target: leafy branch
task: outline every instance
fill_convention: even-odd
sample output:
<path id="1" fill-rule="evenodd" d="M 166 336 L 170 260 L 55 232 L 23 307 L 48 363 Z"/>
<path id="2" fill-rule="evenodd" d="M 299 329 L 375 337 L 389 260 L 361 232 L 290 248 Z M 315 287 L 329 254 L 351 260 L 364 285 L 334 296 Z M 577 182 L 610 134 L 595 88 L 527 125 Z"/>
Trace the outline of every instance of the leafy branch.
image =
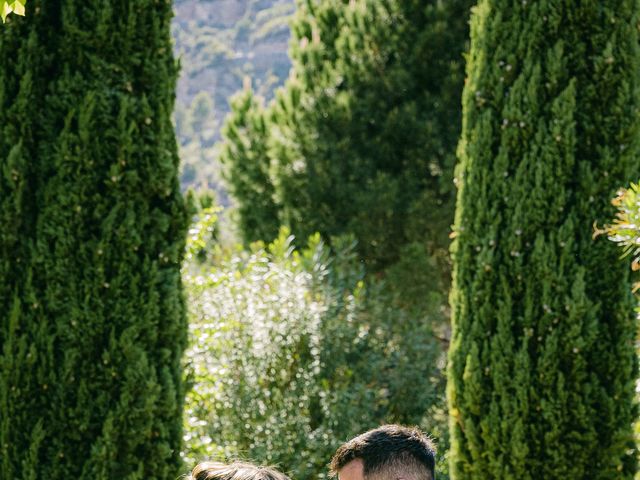
<path id="1" fill-rule="evenodd" d="M 25 15 L 25 10 L 26 0 L 2 0 L 0 15 L 4 23 L 8 14 L 12 13 L 23 16 Z"/>
<path id="2" fill-rule="evenodd" d="M 623 250 L 623 257 L 631 255 L 632 257 L 631 267 L 634 272 L 640 270 L 640 184 L 634 184 L 632 183 L 629 188 L 620 190 L 612 202 L 617 207 L 618 211 L 614 220 L 611 225 L 605 225 L 601 230 L 595 226 L 594 231 L 594 237 L 601 234 L 605 234 L 613 241 L 619 244 Z M 640 289 L 640 284 L 635 284 L 634 290 Z"/>

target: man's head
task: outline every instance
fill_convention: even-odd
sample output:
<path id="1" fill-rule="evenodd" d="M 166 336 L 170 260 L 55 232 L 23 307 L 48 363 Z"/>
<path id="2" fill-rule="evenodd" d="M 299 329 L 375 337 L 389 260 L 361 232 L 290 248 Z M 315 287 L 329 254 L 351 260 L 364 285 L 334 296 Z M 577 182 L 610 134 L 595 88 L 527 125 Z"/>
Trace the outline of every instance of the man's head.
<path id="1" fill-rule="evenodd" d="M 386 425 L 362 434 L 345 443 L 337 450 L 331 461 L 330 468 L 332 476 L 338 476 L 338 480 L 435 480 L 435 448 L 433 442 L 417 428 L 412 428 L 395 425 Z"/>

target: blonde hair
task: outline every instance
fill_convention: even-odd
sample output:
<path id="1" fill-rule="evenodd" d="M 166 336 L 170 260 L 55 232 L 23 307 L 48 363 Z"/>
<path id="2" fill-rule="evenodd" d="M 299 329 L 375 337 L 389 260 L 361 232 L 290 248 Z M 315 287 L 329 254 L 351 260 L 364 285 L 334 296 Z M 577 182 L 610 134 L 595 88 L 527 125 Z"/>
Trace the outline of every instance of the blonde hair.
<path id="1" fill-rule="evenodd" d="M 193 470 L 191 474 L 186 480 L 290 480 L 286 475 L 271 467 L 265 467 L 259 466 L 246 462 L 235 461 L 230 464 L 226 464 L 219 462 L 203 462 L 197 465 Z"/>

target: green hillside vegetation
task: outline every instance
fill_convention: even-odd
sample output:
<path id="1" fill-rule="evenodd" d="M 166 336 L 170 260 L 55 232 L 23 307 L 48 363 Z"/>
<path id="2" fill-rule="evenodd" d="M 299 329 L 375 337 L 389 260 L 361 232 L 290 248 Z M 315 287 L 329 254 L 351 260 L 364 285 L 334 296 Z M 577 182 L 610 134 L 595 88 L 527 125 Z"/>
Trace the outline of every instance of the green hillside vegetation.
<path id="1" fill-rule="evenodd" d="M 301 0 L 292 22 L 291 54 L 293 65 L 289 79 L 270 102 L 247 88 L 234 98 L 232 111 L 225 123 L 220 157 L 231 194 L 236 202 L 235 223 L 246 246 L 256 241 L 273 242 L 281 224 L 291 229 L 302 249 L 305 240 L 318 231 L 326 244 L 335 248 L 346 235 L 356 239 L 356 253 L 364 269 L 363 278 L 366 285 L 384 285 L 384 295 L 377 289 L 377 301 L 360 303 L 363 319 L 375 317 L 382 335 L 391 335 L 395 328 L 415 328 L 416 333 L 401 337 L 390 345 L 389 356 L 412 351 L 432 352 L 430 382 L 441 386 L 448 329 L 446 301 L 449 282 L 448 233 L 453 218 L 454 186 L 452 180 L 459 126 L 464 57 L 470 1 L 436 2 L 396 0 L 351 2 Z M 426 415 L 444 402 L 444 390 L 432 389 L 433 395 L 417 408 L 415 416 Z M 353 404 L 368 403 L 366 389 L 353 393 Z M 403 375 L 417 374 L 428 366 L 417 360 Z M 446 432 L 436 420 L 432 425 L 446 449 Z M 389 409 L 376 418 L 378 422 L 398 420 Z M 374 421 L 363 415 L 360 429 L 368 428 Z M 384 377 L 382 372 L 372 372 L 372 379 Z"/>
<path id="2" fill-rule="evenodd" d="M 219 140 L 222 123 L 230 108 L 228 99 L 248 81 L 261 96 L 271 98 L 275 88 L 283 83 L 289 72 L 290 62 L 287 54 L 289 34 L 289 21 L 294 10 L 294 0 L 240 0 L 226 1 L 178 0 L 174 6 L 176 13 L 172 29 L 176 56 L 180 59 L 181 71 L 178 84 L 175 117 L 182 167 L 181 183 L 183 188 L 216 189 L 220 202 L 226 206 L 229 202 L 218 166 L 219 149 L 214 144 Z M 213 106 L 204 122 L 208 130 L 204 132 L 190 122 L 197 107 L 206 94 Z"/>
<path id="3" fill-rule="evenodd" d="M 251 165 L 258 165 L 270 174 L 260 205 L 273 204 L 279 215 L 270 219 L 275 225 L 258 231 L 277 231 L 277 223 L 287 224 L 300 239 L 318 231 L 327 239 L 345 233 L 355 233 L 362 259 L 375 271 L 397 262 L 403 246 L 415 242 L 429 246 L 433 253 L 446 249 L 448 228 L 453 218 L 453 168 L 455 147 L 459 130 L 459 97 L 462 86 L 462 63 L 466 37 L 466 16 L 470 1 L 450 2 L 446 4 L 403 1 L 349 3 L 335 0 L 324 2 L 304 1 L 300 3 L 292 24 L 291 54 L 293 62 L 291 78 L 262 113 L 268 121 L 268 148 L 261 151 L 262 158 L 247 163 L 240 147 L 227 148 L 222 158 L 241 216 L 257 204 L 255 196 L 243 197 L 241 186 Z M 255 131 L 246 125 L 231 138 L 225 138 L 225 144 L 254 144 L 265 141 L 251 138 Z M 256 230 L 243 231 L 244 239 L 255 240 Z M 257 101 L 254 108 L 258 112 L 265 108 Z"/>
<path id="4" fill-rule="evenodd" d="M 449 280 L 448 233 L 453 217 L 454 188 L 452 181 L 456 146 L 459 130 L 459 110 L 469 1 L 461 0 L 448 3 L 392 0 L 352 3 L 339 0 L 320 2 L 300 1 L 292 25 L 292 73 L 288 81 L 267 106 L 259 96 L 245 93 L 253 99 L 248 112 L 246 103 L 238 102 L 228 119 L 221 154 L 229 189 L 237 205 L 237 224 L 245 244 L 258 240 L 271 241 L 280 224 L 286 225 L 301 240 L 318 231 L 329 245 L 333 238 L 352 233 L 357 241 L 357 250 L 369 273 L 397 283 L 407 305 L 413 305 L 414 313 L 446 338 L 448 329 L 446 299 Z"/>

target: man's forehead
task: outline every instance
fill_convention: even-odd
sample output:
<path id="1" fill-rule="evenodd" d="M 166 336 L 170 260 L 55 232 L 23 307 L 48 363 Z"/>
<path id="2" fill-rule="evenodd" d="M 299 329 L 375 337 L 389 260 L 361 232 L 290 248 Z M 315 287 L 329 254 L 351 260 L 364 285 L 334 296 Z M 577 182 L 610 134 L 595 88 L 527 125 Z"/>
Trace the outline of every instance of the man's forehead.
<path id="1" fill-rule="evenodd" d="M 419 468 L 414 464 L 405 465 L 400 468 L 397 466 L 389 466 L 368 475 L 367 480 L 426 480 L 425 475 L 429 478 L 432 476 L 421 467 Z M 338 471 L 338 480 L 365 480 L 364 473 L 364 461 L 358 458 L 351 461 Z"/>
<path id="2" fill-rule="evenodd" d="M 362 459 L 354 459 L 348 463 L 342 468 L 338 472 L 338 480 L 364 480 L 364 465 Z"/>

